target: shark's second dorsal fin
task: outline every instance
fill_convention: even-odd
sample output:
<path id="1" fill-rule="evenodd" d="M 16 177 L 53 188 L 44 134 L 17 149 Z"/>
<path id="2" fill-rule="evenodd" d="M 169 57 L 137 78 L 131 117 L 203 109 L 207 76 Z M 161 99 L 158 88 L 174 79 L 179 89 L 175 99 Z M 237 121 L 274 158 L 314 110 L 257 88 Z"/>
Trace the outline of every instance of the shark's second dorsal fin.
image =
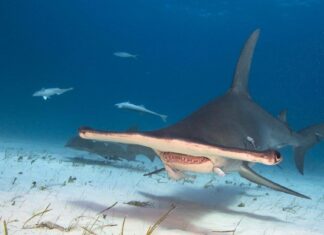
<path id="1" fill-rule="evenodd" d="M 248 94 L 248 84 L 250 68 L 252 59 L 254 52 L 255 46 L 257 42 L 259 36 L 260 30 L 256 29 L 250 36 L 246 42 L 242 50 L 238 61 L 236 67 L 233 80 L 231 87 L 231 91 L 234 92 L 242 94 Z"/>
<path id="2" fill-rule="evenodd" d="M 278 119 L 284 123 L 287 123 L 287 109 L 285 109 L 281 111 L 278 116 Z"/>

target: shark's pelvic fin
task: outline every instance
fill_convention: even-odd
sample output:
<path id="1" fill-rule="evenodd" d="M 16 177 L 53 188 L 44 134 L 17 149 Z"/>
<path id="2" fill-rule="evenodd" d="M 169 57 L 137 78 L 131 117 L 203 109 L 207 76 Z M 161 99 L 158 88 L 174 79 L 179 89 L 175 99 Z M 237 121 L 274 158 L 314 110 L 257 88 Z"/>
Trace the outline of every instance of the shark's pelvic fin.
<path id="1" fill-rule="evenodd" d="M 298 132 L 301 136 L 302 140 L 300 145 L 294 148 L 294 157 L 296 166 L 298 170 L 301 174 L 304 174 L 304 162 L 305 154 L 309 148 L 310 148 L 322 140 L 324 140 L 324 124 L 319 124 L 304 129 Z"/>
<path id="2" fill-rule="evenodd" d="M 304 195 L 289 189 L 285 187 L 271 181 L 260 175 L 254 171 L 249 167 L 247 162 L 243 162 L 243 163 L 240 169 L 239 174 L 244 178 L 248 180 L 257 184 L 262 185 L 268 187 L 277 191 L 280 191 L 289 194 L 299 197 L 307 199 L 310 199 L 310 197 Z"/>
<path id="3" fill-rule="evenodd" d="M 304 162 L 305 154 L 307 150 L 307 147 L 297 147 L 295 148 L 294 149 L 294 156 L 295 164 L 299 172 L 303 175 L 304 173 Z"/>
<path id="4" fill-rule="evenodd" d="M 254 52 L 255 47 L 258 39 L 260 30 L 258 29 L 254 31 L 246 42 L 242 50 L 238 61 L 236 67 L 233 80 L 231 87 L 231 91 L 234 92 L 248 95 L 248 84 L 250 68 L 252 59 Z"/>

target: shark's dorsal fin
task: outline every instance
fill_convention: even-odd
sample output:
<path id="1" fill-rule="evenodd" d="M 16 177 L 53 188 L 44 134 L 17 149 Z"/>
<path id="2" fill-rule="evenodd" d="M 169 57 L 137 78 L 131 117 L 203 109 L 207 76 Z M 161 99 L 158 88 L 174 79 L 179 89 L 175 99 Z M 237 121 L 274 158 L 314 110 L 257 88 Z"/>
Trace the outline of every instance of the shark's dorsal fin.
<path id="1" fill-rule="evenodd" d="M 254 52 L 255 47 L 258 39 L 260 30 L 256 29 L 250 36 L 246 42 L 242 50 L 238 61 L 236 67 L 233 80 L 231 87 L 231 91 L 237 93 L 244 94 L 248 95 L 248 84 L 250 68 L 252 59 Z"/>

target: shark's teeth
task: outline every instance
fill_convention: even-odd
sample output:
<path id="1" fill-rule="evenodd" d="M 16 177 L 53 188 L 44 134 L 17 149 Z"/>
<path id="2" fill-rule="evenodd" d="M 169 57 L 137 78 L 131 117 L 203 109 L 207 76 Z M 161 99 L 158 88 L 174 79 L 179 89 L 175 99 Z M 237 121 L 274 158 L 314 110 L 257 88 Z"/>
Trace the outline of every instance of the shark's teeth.
<path id="1" fill-rule="evenodd" d="M 211 160 L 205 157 L 199 157 L 182 154 L 180 154 L 172 152 L 159 152 L 159 156 L 166 162 L 170 163 L 174 163 L 191 164 L 201 164 L 209 161 Z"/>

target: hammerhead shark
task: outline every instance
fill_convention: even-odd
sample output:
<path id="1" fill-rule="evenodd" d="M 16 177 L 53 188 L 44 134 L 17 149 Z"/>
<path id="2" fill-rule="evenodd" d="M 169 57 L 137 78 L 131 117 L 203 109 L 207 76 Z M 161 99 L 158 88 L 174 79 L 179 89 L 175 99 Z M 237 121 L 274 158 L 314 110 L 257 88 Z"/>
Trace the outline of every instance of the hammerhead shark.
<path id="1" fill-rule="evenodd" d="M 130 133 L 97 131 L 89 128 L 80 128 L 79 133 L 81 138 L 103 141 L 109 141 L 141 145 L 154 149 L 161 159 L 169 176 L 174 179 L 182 178 L 182 171 L 205 172 L 203 173 L 213 172 L 219 175 L 223 175 L 229 172 L 238 172 L 241 176 L 254 183 L 296 196 L 304 198 L 308 197 L 271 181 L 252 170 L 251 165 L 255 163 L 261 163 L 271 165 L 277 164 L 281 159 L 279 152 L 275 151 L 285 146 L 293 146 L 295 153 L 295 161 L 298 169 L 302 174 L 303 170 L 304 155 L 307 149 L 324 138 L 324 124 L 312 126 L 297 132 L 290 129 L 285 121 L 285 113 L 280 114 L 280 118 L 275 118 L 253 101 L 248 92 L 248 85 L 249 75 L 252 59 L 260 30 L 256 29 L 250 36 L 243 47 L 236 68 L 231 87 L 224 95 L 211 101 L 180 121 L 168 127 L 153 131 L 139 132 Z"/>

